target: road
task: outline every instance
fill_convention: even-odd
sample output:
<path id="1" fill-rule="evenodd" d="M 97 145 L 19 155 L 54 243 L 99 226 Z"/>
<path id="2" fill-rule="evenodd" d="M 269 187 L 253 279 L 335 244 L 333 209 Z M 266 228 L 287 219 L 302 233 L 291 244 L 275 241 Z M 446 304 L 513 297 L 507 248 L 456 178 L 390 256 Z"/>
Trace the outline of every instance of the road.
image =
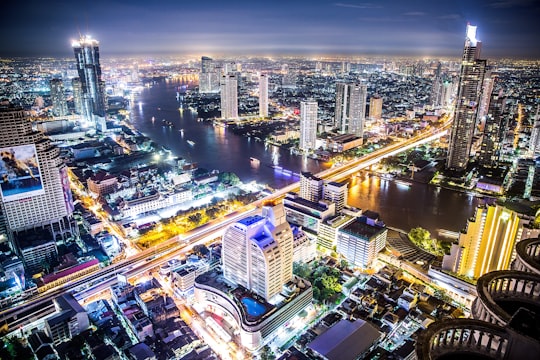
<path id="1" fill-rule="evenodd" d="M 184 254 L 197 244 L 201 244 L 220 236 L 226 227 L 239 219 L 255 213 L 262 204 L 266 202 L 283 198 L 286 194 L 299 188 L 298 181 L 246 206 L 242 209 L 219 219 L 214 220 L 200 227 L 180 236 L 176 236 L 160 244 L 158 248 L 154 247 L 140 252 L 121 261 L 75 280 L 71 281 L 31 298 L 22 304 L 13 304 L 17 307 L 8 308 L 0 311 L 0 323 L 8 326 L 8 331 L 12 331 L 37 319 L 33 311 L 41 311 L 40 318 L 46 315 L 42 312 L 47 308 L 52 312 L 51 304 L 53 298 L 82 287 L 91 287 L 98 283 L 112 284 L 116 282 L 116 276 L 137 267 L 137 271 L 144 271 L 163 263 L 172 257 Z M 377 150 L 361 158 L 352 160 L 337 167 L 325 170 L 315 175 L 323 179 L 334 181 L 342 180 L 362 169 L 376 163 L 386 157 L 391 156 L 439 138 L 446 135 L 451 122 L 448 116 L 441 127 L 431 129 L 413 137 Z"/>

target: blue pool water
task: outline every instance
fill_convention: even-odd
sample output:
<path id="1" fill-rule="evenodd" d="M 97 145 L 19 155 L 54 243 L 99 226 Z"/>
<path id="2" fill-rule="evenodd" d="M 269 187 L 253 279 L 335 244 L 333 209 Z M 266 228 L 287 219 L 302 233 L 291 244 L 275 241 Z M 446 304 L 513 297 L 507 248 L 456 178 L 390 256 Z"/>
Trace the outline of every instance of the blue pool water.
<path id="1" fill-rule="evenodd" d="M 247 310 L 247 313 L 252 316 L 258 316 L 262 315 L 265 311 L 265 306 L 261 304 L 252 298 L 244 297 L 241 301 L 245 306 Z"/>

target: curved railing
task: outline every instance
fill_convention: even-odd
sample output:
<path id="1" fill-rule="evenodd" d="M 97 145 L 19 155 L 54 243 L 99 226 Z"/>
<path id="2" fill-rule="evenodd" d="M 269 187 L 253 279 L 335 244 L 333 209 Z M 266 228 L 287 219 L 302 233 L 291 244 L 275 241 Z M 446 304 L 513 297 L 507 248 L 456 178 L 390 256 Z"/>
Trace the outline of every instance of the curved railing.
<path id="1" fill-rule="evenodd" d="M 418 360 L 433 360 L 449 356 L 455 356 L 460 354 L 467 358 L 465 355 L 475 355 L 495 359 L 507 359 L 512 335 L 505 329 L 496 325 L 477 320 L 469 319 L 452 319 L 433 323 L 423 332 L 419 336 L 416 348 L 416 352 Z"/>
<path id="2" fill-rule="evenodd" d="M 530 304 L 536 304 L 540 303 L 540 276 L 536 274 L 512 270 L 504 270 L 490 272 L 480 277 L 477 282 L 477 288 L 478 296 L 473 303 L 471 311 L 473 318 L 504 326 L 508 324 L 513 314 L 509 313 L 498 304 L 504 301 L 509 302 L 514 301 L 525 305 Z"/>
<path id="3" fill-rule="evenodd" d="M 540 238 L 532 238 L 528 239 L 522 240 L 516 244 L 515 251 L 516 249 L 516 257 L 512 264 L 512 269 L 515 270 L 529 272 L 534 273 L 540 276 Z"/>

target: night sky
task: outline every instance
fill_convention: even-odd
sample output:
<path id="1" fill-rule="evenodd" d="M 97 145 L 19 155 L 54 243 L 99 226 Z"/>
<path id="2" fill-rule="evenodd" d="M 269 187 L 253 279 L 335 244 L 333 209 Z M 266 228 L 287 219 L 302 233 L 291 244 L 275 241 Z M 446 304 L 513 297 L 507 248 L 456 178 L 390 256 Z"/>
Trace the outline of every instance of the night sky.
<path id="1" fill-rule="evenodd" d="M 149 54 L 263 55 L 278 54 L 298 54 L 403 55 L 460 57 L 467 22 L 478 26 L 477 38 L 483 42 L 482 58 L 508 57 L 540 59 L 540 5 L 535 0 L 373 0 L 369 2 L 349 0 L 326 1 L 314 0 L 268 0 L 264 1 L 254 0 L 70 0 L 10 0 L 0 10 L 0 56 L 72 56 L 71 40 L 78 38 L 78 33 L 86 33 L 99 40 L 102 56 Z"/>

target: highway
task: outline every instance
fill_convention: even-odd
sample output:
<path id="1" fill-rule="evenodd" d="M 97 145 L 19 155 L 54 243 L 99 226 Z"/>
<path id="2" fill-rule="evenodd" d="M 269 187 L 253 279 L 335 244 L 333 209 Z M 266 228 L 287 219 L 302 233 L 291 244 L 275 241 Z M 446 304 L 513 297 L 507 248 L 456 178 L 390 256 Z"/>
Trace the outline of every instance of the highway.
<path id="1" fill-rule="evenodd" d="M 150 248 L 133 255 L 126 259 L 64 284 L 28 299 L 25 303 L 15 304 L 11 307 L 0 311 L 0 324 L 8 325 L 8 331 L 12 331 L 41 318 L 53 312 L 52 300 L 58 296 L 79 289 L 79 293 L 93 287 L 96 293 L 105 286 L 110 286 L 116 283 L 117 274 L 131 275 L 148 270 L 176 256 L 180 256 L 191 250 L 193 246 L 204 243 L 221 236 L 225 228 L 239 219 L 255 213 L 264 202 L 280 199 L 286 194 L 299 188 L 299 181 L 281 189 L 241 209 L 222 218 L 214 220 L 185 234 L 174 237 L 162 243 L 157 247 Z M 439 138 L 446 135 L 451 122 L 448 116 L 442 127 L 431 129 L 413 137 L 377 150 L 358 159 L 351 160 L 344 164 L 323 171 L 314 175 L 323 179 L 334 181 L 342 180 L 360 170 L 378 162 L 385 157 L 391 156 Z M 89 296 L 95 292 L 87 291 Z"/>

